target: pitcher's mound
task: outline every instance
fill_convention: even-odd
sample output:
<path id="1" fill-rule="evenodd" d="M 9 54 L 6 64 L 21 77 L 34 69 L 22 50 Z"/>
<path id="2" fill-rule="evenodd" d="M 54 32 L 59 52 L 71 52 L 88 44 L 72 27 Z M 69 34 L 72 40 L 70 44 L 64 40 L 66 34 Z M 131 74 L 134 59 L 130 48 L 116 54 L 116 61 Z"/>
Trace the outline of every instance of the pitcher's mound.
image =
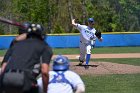
<path id="1" fill-rule="evenodd" d="M 90 74 L 94 75 L 98 75 L 111 74 L 127 74 L 140 73 L 140 66 L 136 66 L 124 64 L 113 63 L 107 62 L 90 62 L 89 67 L 88 69 L 85 69 L 84 66 L 80 66 L 76 65 L 79 63 L 77 62 L 72 62 L 71 61 L 70 66 L 71 64 L 70 69 L 76 72 L 81 75 L 86 75 L 86 74 L 90 75 Z"/>

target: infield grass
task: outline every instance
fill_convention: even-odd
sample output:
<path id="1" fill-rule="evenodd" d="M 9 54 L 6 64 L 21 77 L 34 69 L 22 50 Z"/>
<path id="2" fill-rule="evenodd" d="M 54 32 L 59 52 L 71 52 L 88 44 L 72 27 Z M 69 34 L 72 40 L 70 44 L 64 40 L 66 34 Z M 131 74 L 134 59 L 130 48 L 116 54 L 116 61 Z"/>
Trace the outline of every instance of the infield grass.
<path id="1" fill-rule="evenodd" d="M 99 47 L 92 49 L 92 53 L 97 54 L 104 54 L 109 53 L 107 54 L 114 53 L 140 53 L 140 47 Z M 54 55 L 63 54 L 79 54 L 79 48 L 53 48 Z M 0 50 L 0 56 L 3 56 L 7 50 Z"/>
<path id="2" fill-rule="evenodd" d="M 124 75 L 120 74 L 120 75 L 118 74 L 116 75 L 112 75 L 98 76 L 94 76 L 90 75 L 82 76 L 81 77 L 83 80 L 85 84 L 86 88 L 86 93 L 140 93 L 140 74 L 126 74 Z"/>
<path id="3" fill-rule="evenodd" d="M 109 62 L 113 63 L 126 64 L 138 66 L 140 66 L 140 58 L 102 58 L 100 59 L 90 59 L 90 62 Z M 72 59 L 69 61 L 73 62 L 77 62 L 79 60 L 77 59 Z"/>
<path id="4" fill-rule="evenodd" d="M 97 47 L 99 48 L 94 48 L 92 49 L 92 53 L 97 54 L 104 54 L 109 53 L 107 54 L 112 53 L 140 53 L 140 47 Z M 54 54 L 79 54 L 79 48 L 54 48 L 53 50 Z"/>
<path id="5" fill-rule="evenodd" d="M 93 61 L 98 62 L 109 62 L 123 64 L 127 64 L 131 65 L 140 66 L 140 58 L 109 58 L 111 59 L 107 58 L 105 59 L 91 59 L 91 61 L 95 62 Z"/>
<path id="6" fill-rule="evenodd" d="M 6 52 L 8 50 L 0 50 L 0 56 L 3 56 Z"/>

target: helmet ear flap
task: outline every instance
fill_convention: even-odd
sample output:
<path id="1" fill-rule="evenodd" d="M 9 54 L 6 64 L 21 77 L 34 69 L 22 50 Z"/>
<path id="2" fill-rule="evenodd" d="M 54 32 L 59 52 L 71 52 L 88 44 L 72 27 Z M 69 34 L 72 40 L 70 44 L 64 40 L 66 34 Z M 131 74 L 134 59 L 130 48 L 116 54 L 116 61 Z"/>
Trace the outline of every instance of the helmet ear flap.
<path id="1" fill-rule="evenodd" d="M 28 33 L 28 29 L 31 25 L 32 24 L 28 22 L 24 22 L 22 25 L 26 28 L 19 27 L 18 31 L 19 35 L 24 33 Z"/>

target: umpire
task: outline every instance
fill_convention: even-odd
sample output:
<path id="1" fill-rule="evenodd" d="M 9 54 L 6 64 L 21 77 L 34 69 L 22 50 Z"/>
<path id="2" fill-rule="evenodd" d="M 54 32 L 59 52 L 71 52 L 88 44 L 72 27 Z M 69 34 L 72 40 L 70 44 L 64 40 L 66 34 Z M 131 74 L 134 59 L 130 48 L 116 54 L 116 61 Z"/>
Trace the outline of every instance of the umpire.
<path id="1" fill-rule="evenodd" d="M 2 66 L 2 72 L 1 77 L 2 75 L 2 81 L 0 82 L 5 92 L 6 93 L 37 93 L 37 84 L 36 77 L 32 72 L 34 65 L 40 63 L 41 65 L 41 71 L 43 84 L 44 92 L 48 91 L 47 90 L 49 76 L 48 73 L 49 69 L 49 65 L 53 52 L 52 54 L 52 50 L 44 41 L 44 30 L 41 25 L 37 24 L 30 24 L 26 30 L 28 34 L 26 39 L 15 43 L 10 49 L 9 52 L 10 57 L 7 61 L 3 61 Z"/>

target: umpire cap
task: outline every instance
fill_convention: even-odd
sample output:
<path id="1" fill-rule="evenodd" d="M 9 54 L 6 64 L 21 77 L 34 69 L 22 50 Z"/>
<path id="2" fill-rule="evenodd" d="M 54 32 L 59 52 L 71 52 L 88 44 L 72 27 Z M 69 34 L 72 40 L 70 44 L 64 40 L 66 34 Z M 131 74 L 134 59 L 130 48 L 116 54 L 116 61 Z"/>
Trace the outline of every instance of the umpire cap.
<path id="1" fill-rule="evenodd" d="M 56 71 L 65 71 L 69 69 L 69 61 L 67 57 L 60 55 L 58 55 L 53 61 L 53 70 Z"/>

